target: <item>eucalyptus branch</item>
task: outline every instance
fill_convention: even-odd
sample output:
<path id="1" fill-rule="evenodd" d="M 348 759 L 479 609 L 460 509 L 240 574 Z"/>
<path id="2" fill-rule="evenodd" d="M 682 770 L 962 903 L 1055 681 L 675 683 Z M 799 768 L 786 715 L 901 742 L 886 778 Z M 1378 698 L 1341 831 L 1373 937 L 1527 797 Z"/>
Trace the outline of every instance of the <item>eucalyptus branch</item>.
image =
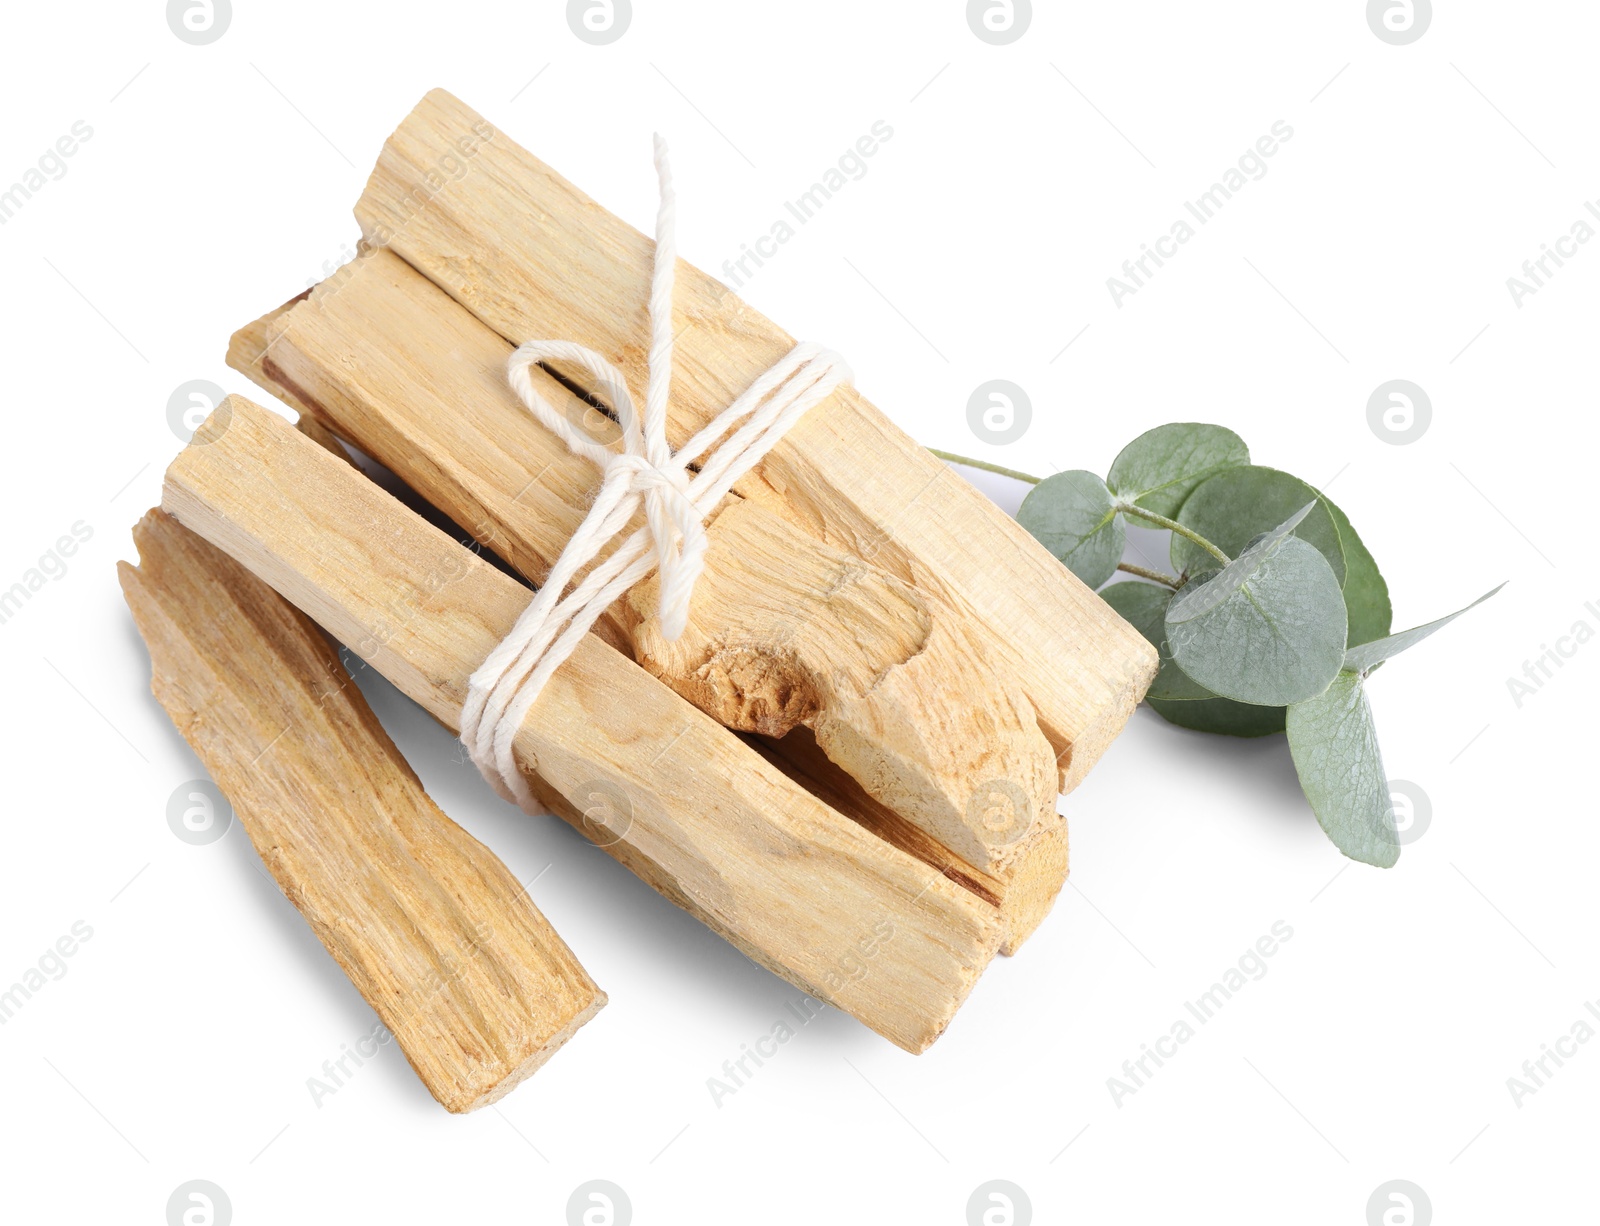
<path id="1" fill-rule="evenodd" d="M 929 452 L 942 460 L 990 472 L 1036 485 L 1040 483 L 1041 479 L 1022 472 L 977 459 L 932 448 L 926 448 Z"/>
<path id="2" fill-rule="evenodd" d="M 1233 560 L 1219 548 L 1192 530 L 1176 521 L 1147 510 L 1130 502 L 1119 501 L 1114 505 L 1117 511 L 1146 520 L 1158 527 L 1167 529 L 1189 540 L 1206 551 L 1225 566 L 1230 564 Z"/>
<path id="3" fill-rule="evenodd" d="M 1187 422 L 1155 427 L 1122 448 L 1104 477 L 1078 468 L 1039 480 L 987 463 L 936 451 L 944 459 L 1023 479 L 1033 485 L 1017 511 L 1018 523 L 1130 625 L 1162 657 L 1147 696 L 1160 717 L 1194 731 L 1242 737 L 1284 734 L 1303 789 L 1322 829 L 1347 857 L 1385 868 L 1395 863 L 1402 843 L 1364 689 L 1372 669 L 1453 621 L 1459 613 L 1395 634 L 1385 578 L 1342 512 L 1296 476 L 1252 463 L 1244 440 L 1221 425 Z M 1183 565 L 1178 575 L 1125 561 L 1128 522 L 1164 529 L 1196 548 L 1179 547 Z M 1136 504 L 1142 490 L 1166 512 L 1180 507 L 1184 523 Z M 1212 574 L 1205 592 L 1186 600 L 1193 570 Z M 1207 538 L 1249 543 L 1235 560 Z M 1148 582 L 1110 582 L 1119 571 Z"/>

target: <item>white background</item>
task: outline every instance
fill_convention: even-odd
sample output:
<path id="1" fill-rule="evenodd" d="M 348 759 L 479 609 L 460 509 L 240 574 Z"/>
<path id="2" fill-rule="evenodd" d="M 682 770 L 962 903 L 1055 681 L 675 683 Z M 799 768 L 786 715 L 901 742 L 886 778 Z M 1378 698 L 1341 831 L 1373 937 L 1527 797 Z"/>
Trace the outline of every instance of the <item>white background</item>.
<path id="1" fill-rule="evenodd" d="M 604 1177 L 627 1189 L 636 1222 L 962 1222 L 974 1187 L 1004 1177 L 1027 1191 L 1036 1222 L 1364 1223 L 1373 1189 L 1398 1177 L 1425 1188 L 1437 1223 L 1591 1222 L 1600 1043 L 1591 1043 L 1518 1107 L 1505 1083 L 1598 999 L 1594 689 L 1600 646 L 1585 646 L 1519 708 L 1506 682 L 1580 619 L 1600 628 L 1593 522 L 1595 243 L 1517 307 L 1505 283 L 1600 195 L 1593 120 L 1594 5 L 1449 3 L 1410 47 L 1375 38 L 1359 1 L 1040 5 L 1024 37 L 1000 48 L 973 36 L 959 2 L 636 3 L 631 29 L 610 47 L 574 38 L 560 3 L 240 1 L 221 40 L 191 47 L 170 33 L 159 1 L 6 7 L 0 186 L 19 177 L 79 119 L 94 135 L 0 230 L 7 433 L 0 588 L 17 581 L 80 519 L 94 536 L 0 631 L 8 693 L 0 986 L 13 982 L 80 919 L 94 935 L 0 1031 L 0 1195 L 9 1221 L 162 1222 L 172 1189 L 200 1177 L 226 1189 L 236 1222 L 559 1222 L 578 1183 Z M 1125 441 L 1164 420 L 1217 420 L 1245 435 L 1256 459 L 1329 486 L 1386 570 L 1401 627 L 1453 610 L 1505 577 L 1505 593 L 1378 675 L 1370 689 L 1390 770 L 1431 797 L 1432 825 L 1388 873 L 1342 860 L 1301 801 L 1284 743 L 1201 738 L 1142 711 L 1068 805 L 1073 883 L 1021 956 L 992 965 L 944 1039 L 915 1058 L 830 1010 L 718 1108 L 705 1083 L 798 997 L 552 819 L 528 820 L 496 800 L 441 730 L 380 681 L 363 687 L 441 805 L 508 862 L 612 999 L 607 1009 L 501 1108 L 452 1118 L 432 1101 L 392 1046 L 318 1107 L 305 1081 L 372 1027 L 374 1016 L 265 875 L 241 830 L 197 848 L 168 831 L 167 797 L 203 771 L 147 692 L 149 665 L 113 575 L 179 441 L 166 423 L 167 396 L 191 378 L 258 395 L 221 362 L 230 331 L 322 276 L 357 234 L 349 213 L 384 137 L 428 88 L 444 85 L 636 226 L 653 219 L 650 131 L 673 140 L 683 255 L 715 272 L 880 118 L 894 137 L 743 292 L 790 331 L 840 348 L 868 396 L 922 441 L 1024 469 L 1105 468 Z M 1295 135 L 1223 212 L 1120 309 L 1104 283 L 1280 119 Z M 1120 1107 L 1106 1082 L 1280 919 L 1294 930 L 1269 967 Z M 1020 443 L 987 448 L 965 424 L 968 393 L 994 377 L 1026 388 L 1035 417 Z M 1393 377 L 1425 387 L 1435 416 L 1419 442 L 1391 446 L 1367 426 L 1367 395 Z"/>

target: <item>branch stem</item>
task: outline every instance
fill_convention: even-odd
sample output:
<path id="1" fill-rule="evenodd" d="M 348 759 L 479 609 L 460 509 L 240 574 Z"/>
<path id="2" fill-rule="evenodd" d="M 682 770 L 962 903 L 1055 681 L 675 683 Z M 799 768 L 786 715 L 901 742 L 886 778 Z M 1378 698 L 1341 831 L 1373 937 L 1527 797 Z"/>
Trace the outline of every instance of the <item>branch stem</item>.
<path id="1" fill-rule="evenodd" d="M 1119 501 L 1116 505 L 1116 509 L 1125 514 L 1143 519 L 1158 527 L 1167 529 L 1189 540 L 1210 554 L 1224 566 L 1230 564 L 1232 559 L 1219 548 L 1189 528 L 1173 520 L 1127 502 Z"/>
<path id="2" fill-rule="evenodd" d="M 1041 478 L 985 461 L 928 447 L 929 452 L 942 460 L 986 471 L 1026 482 L 1035 485 L 1040 484 Z"/>
<path id="3" fill-rule="evenodd" d="M 1116 569 L 1157 583 L 1171 588 L 1175 591 L 1181 589 L 1182 581 L 1174 576 L 1126 562 L 1119 562 Z"/>
<path id="4" fill-rule="evenodd" d="M 1189 528 L 1173 520 L 1120 499 L 1116 504 L 1116 510 L 1126 515 L 1141 519 L 1157 527 L 1166 529 L 1191 541 L 1225 566 L 1233 560 L 1218 547 Z M 1042 479 L 1023 472 L 986 461 L 929 447 L 929 452 L 941 460 L 1001 475 L 1037 486 Z M 1121 569 L 1175 587 L 1179 586 L 1179 581 L 1169 576 L 1123 565 Z"/>

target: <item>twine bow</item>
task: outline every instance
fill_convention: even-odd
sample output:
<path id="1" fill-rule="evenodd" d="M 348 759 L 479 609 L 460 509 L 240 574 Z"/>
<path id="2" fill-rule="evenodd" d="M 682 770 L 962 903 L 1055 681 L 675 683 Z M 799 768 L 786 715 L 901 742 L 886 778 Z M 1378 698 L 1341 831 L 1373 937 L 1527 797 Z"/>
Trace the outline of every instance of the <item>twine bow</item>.
<path id="1" fill-rule="evenodd" d="M 674 454 L 665 438 L 673 349 L 671 314 L 675 265 L 674 196 L 666 143 L 658 134 L 654 146 L 660 194 L 650 305 L 651 341 L 645 409 L 641 419 L 622 373 L 593 350 L 569 341 L 537 340 L 523 343 L 508 360 L 508 383 L 538 421 L 601 471 L 601 485 L 592 507 L 514 627 L 471 676 L 461 719 L 461 738 L 476 765 L 502 797 L 533 813 L 540 808 L 512 756 L 514 736 L 547 682 L 606 608 L 654 569 L 660 572 L 659 616 L 666 639 L 676 642 L 687 626 L 691 597 L 709 546 L 703 520 L 744 474 L 762 459 L 802 415 L 851 376 L 839 355 L 810 343 L 798 344 Z M 532 381 L 531 368 L 547 361 L 580 367 L 615 411 L 623 430 L 619 452 L 588 437 L 539 394 Z M 626 526 L 643 504 L 646 522 L 565 595 L 568 585 Z"/>

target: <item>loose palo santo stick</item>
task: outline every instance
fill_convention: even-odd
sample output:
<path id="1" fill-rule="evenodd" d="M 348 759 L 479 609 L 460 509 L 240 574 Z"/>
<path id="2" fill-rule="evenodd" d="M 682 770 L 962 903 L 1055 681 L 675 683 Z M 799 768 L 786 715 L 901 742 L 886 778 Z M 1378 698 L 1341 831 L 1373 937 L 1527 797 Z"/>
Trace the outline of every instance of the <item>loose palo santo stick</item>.
<path id="1" fill-rule="evenodd" d="M 922 1051 L 941 1033 L 1000 943 L 1002 923 L 994 906 L 822 804 L 715 722 L 595 636 L 587 635 L 550 681 L 515 738 L 516 757 L 536 794 L 573 822 L 602 795 L 622 820 L 604 831 L 605 849 L 653 887 L 789 982 L 851 1014 L 908 1051 Z M 527 590 L 437 530 L 277 417 L 235 395 L 221 405 L 167 471 L 163 508 L 258 574 L 447 726 L 456 728 L 469 674 L 505 634 L 530 599 Z"/>
<path id="2" fill-rule="evenodd" d="M 959 612 L 870 564 L 810 537 L 764 507 L 729 494 L 709 525 L 711 548 L 682 640 L 666 642 L 655 617 L 656 583 L 649 579 L 605 614 L 599 632 L 725 726 L 780 738 L 802 723 L 814 730 L 821 749 L 872 796 L 985 873 L 1005 874 L 1057 825 L 1054 755 L 1027 701 Z M 509 344 L 391 252 L 375 250 L 299 302 L 239 331 L 228 360 L 349 439 L 535 582 L 541 582 L 593 500 L 599 473 L 533 418 L 505 382 Z M 612 424 L 537 369 L 530 377 L 549 402 Z M 263 362 L 239 358 L 265 342 Z"/>
<path id="3" fill-rule="evenodd" d="M 1059 757 L 1061 790 L 1071 790 L 1122 728 L 1156 672 L 1157 656 L 1147 642 L 1005 514 L 899 429 L 851 387 L 842 387 L 811 411 L 736 488 L 744 496 L 791 518 L 805 530 L 966 611 L 1037 710 L 1039 724 Z M 450 94 L 431 90 L 388 140 L 355 211 L 367 242 L 396 252 L 514 345 L 533 338 L 572 339 L 616 363 L 642 404 L 649 341 L 648 302 L 654 245 Z M 673 398 L 667 429 L 672 446 L 680 446 L 792 347 L 793 339 L 705 273 L 681 261 L 675 273 Z"/>
<path id="4" fill-rule="evenodd" d="M 606 998 L 500 860 L 438 809 L 373 715 L 322 633 L 256 577 L 161 511 L 152 511 L 134 530 L 141 565 L 118 564 L 123 591 L 152 656 L 152 690 L 226 796 L 270 872 L 391 1032 L 432 1095 L 451 1112 L 469 1111 L 498 1100 L 541 1065 L 606 1003 Z"/>

